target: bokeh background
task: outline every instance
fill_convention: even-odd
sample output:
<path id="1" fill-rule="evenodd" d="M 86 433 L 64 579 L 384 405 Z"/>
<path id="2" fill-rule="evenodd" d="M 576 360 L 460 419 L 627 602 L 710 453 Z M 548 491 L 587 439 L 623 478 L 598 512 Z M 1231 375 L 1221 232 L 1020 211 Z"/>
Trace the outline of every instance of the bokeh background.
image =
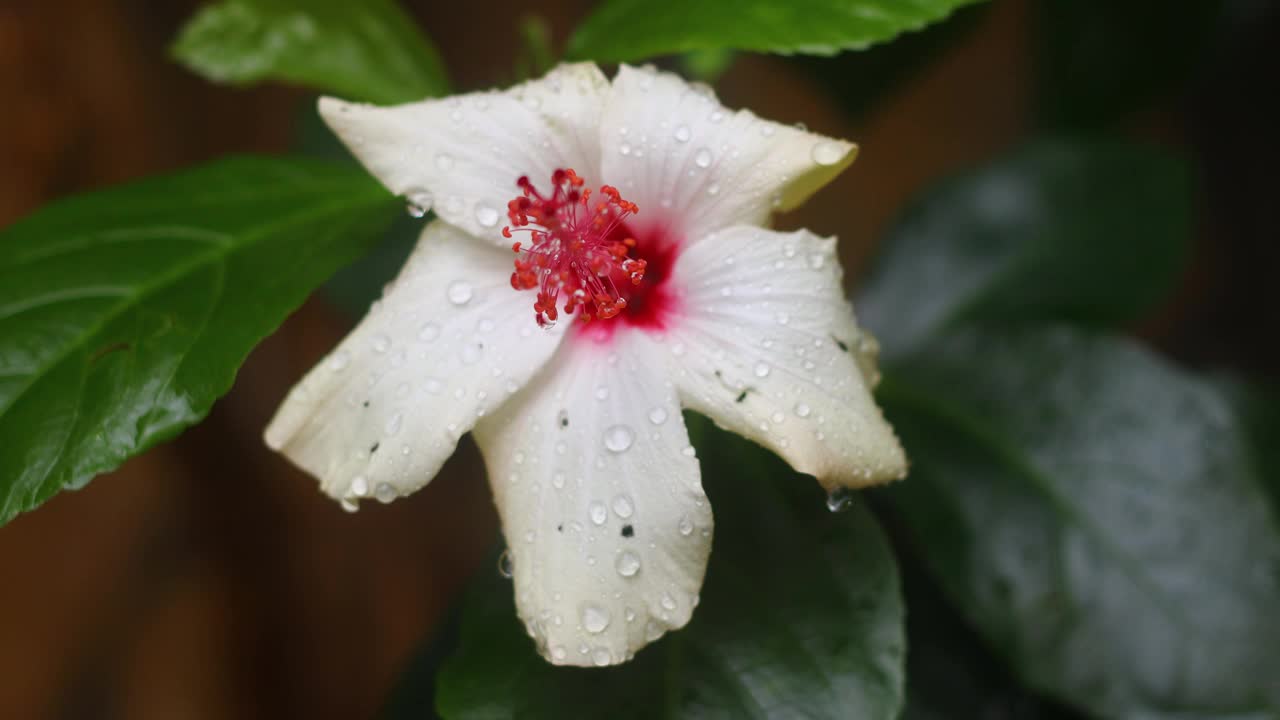
<path id="1" fill-rule="evenodd" d="M 354 318 L 321 295 L 312 299 L 250 357 L 232 391 L 202 424 L 78 492 L 66 493 L 0 529 L 0 718 L 355 718 L 375 716 L 405 665 L 439 630 L 471 573 L 487 572 L 498 528 L 479 456 L 468 440 L 429 487 L 408 499 L 347 515 L 259 440 L 261 430 L 290 385 L 342 335 Z M 1163 144 L 1186 156 L 1195 172 L 1197 229 L 1192 267 L 1175 297 L 1132 330 L 1183 363 L 1199 368 L 1236 370 L 1274 381 L 1280 368 L 1275 274 L 1280 266 L 1280 237 L 1275 222 L 1280 116 L 1273 69 L 1280 44 L 1280 11 L 1269 0 L 1171 3 L 1138 1 L 997 0 L 961 11 L 952 21 L 883 49 L 827 60 L 739 55 L 716 84 L 725 103 L 857 141 L 864 151 L 850 172 L 780 224 L 838 234 L 851 286 L 873 257 L 879 240 L 911 197 L 935 181 L 1014 147 L 1034 129 L 1088 134 L 1102 129 Z M 235 90 L 209 85 L 169 60 L 166 47 L 199 3 L 186 0 L 0 0 L 0 227 L 56 198 L 202 162 L 232 152 L 283 152 L 296 147 L 311 96 L 285 87 Z M 532 10 L 545 19 L 557 44 L 591 6 L 586 2 L 429 3 L 404 2 L 436 41 L 458 90 L 510 82 L 522 49 L 516 23 Z M 1030 700 L 1010 690 L 1010 714 Z"/>

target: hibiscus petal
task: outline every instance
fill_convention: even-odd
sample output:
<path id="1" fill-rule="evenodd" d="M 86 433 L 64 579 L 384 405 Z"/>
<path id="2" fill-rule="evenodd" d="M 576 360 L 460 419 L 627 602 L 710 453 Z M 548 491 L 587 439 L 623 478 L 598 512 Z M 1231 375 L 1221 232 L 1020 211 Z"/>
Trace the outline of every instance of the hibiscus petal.
<path id="1" fill-rule="evenodd" d="M 712 516 L 673 387 L 664 378 L 661 353 L 644 334 L 622 330 L 606 348 L 580 338 L 568 340 L 538 379 L 498 412 L 478 424 L 475 436 L 484 455 L 510 550 L 518 611 L 543 655 L 557 665 L 607 665 L 621 663 L 669 629 L 682 627 L 690 618 L 702 581 L 711 544 Z"/>
<path id="2" fill-rule="evenodd" d="M 480 238 L 510 246 L 499 231 L 506 221 L 507 203 L 519 193 L 515 180 L 526 174 L 536 185 L 548 184 L 555 168 L 573 168 L 585 177 L 597 177 L 599 158 L 598 123 L 609 82 L 593 63 L 561 65 L 543 77 L 500 91 L 480 92 L 389 107 L 354 104 L 328 97 L 320 99 L 319 111 L 327 123 L 374 176 L 395 193 L 424 208 L 431 205 L 439 217 Z"/>
<path id="3" fill-rule="evenodd" d="M 423 487 L 452 453 L 459 438 L 485 414 L 497 408 L 528 381 L 554 352 L 563 333 L 536 329 L 530 296 L 510 289 L 511 253 L 482 245 L 444 222 L 429 224 L 399 276 L 349 336 L 293 389 L 266 430 L 266 443 L 321 480 L 322 490 L 353 510 L 360 498 L 373 497 L 385 502 Z"/>
<path id="4" fill-rule="evenodd" d="M 725 109 L 707 86 L 689 84 L 677 76 L 623 65 L 613 82 L 601 122 L 603 180 L 616 185 L 625 197 L 640 206 L 640 213 L 632 224 L 639 233 L 651 224 L 669 227 L 691 239 L 735 224 L 764 224 L 771 211 L 793 209 L 853 162 L 857 150 L 853 144 L 761 119 L 750 112 Z"/>
<path id="5" fill-rule="evenodd" d="M 674 376 L 684 405 L 709 416 L 718 424 L 770 448 L 799 471 L 816 476 L 825 487 L 858 487 L 903 477 L 906 463 L 900 444 L 868 391 L 875 382 L 875 340 L 857 327 L 851 307 L 844 296 L 834 238 L 822 238 L 805 231 L 783 233 L 739 225 L 693 243 L 678 257 L 671 281 L 682 291 L 681 314 L 667 342 L 683 368 Z"/>

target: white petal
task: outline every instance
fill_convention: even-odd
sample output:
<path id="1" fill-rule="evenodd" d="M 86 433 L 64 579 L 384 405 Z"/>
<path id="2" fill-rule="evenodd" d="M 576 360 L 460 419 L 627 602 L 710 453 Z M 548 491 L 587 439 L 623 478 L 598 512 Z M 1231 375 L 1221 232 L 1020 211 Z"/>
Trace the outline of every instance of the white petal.
<path id="1" fill-rule="evenodd" d="M 526 174 L 536 186 L 548 189 L 551 173 L 558 168 L 573 168 L 585 177 L 598 177 L 598 122 L 609 83 L 594 64 L 561 65 L 544 77 L 501 91 L 482 92 L 389 107 L 347 103 L 333 98 L 320 99 L 320 114 L 369 171 L 393 192 L 424 208 L 433 207 L 438 216 L 474 235 L 501 245 L 511 245 L 499 232 L 506 222 L 507 203 L 518 194 L 516 179 Z"/>
<path id="2" fill-rule="evenodd" d="M 350 335 L 290 393 L 265 432 L 266 443 L 321 480 L 323 490 L 352 510 L 362 497 L 387 501 L 425 486 L 452 452 L 458 439 L 485 414 L 498 408 L 528 381 L 553 353 L 563 333 L 536 329 L 530 295 L 510 289 L 511 253 L 482 245 L 444 222 L 430 223 L 399 276 Z"/>
<path id="3" fill-rule="evenodd" d="M 868 386 L 874 384 L 875 340 L 859 329 L 841 287 L 841 273 L 832 238 L 821 238 L 806 231 L 783 233 L 752 227 L 734 227 L 695 242 L 678 257 L 671 280 L 683 292 L 680 317 L 668 343 L 684 367 L 675 377 L 684 405 L 707 415 L 718 424 L 772 449 L 799 471 L 816 476 L 825 487 L 858 487 L 899 478 L 906 472 L 902 448 L 872 398 Z"/>
<path id="4" fill-rule="evenodd" d="M 641 208 L 632 225 L 640 232 L 650 223 L 671 226 L 685 238 L 696 238 L 713 231 L 740 224 L 763 224 L 771 211 L 796 207 L 850 164 L 856 155 L 856 145 L 761 119 L 746 111 L 732 111 L 722 106 L 708 87 L 690 85 L 676 75 L 623 66 L 614 80 L 601 125 L 603 181 L 616 185 L 625 197 Z"/>
<path id="5" fill-rule="evenodd" d="M 701 585 L 711 542 L 712 517 L 673 388 L 664 379 L 661 353 L 642 333 L 621 330 L 607 349 L 577 337 L 566 342 L 541 376 L 498 413 L 478 424 L 475 435 L 485 458 L 512 559 L 518 611 L 543 655 L 557 665 L 606 665 L 624 662 L 645 644 L 689 621 Z"/>

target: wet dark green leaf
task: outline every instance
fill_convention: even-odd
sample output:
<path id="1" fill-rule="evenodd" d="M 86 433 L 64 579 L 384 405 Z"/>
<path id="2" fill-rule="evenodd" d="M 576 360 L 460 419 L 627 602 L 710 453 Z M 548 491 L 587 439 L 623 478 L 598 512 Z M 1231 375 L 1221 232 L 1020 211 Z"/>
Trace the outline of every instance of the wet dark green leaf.
<path id="1" fill-rule="evenodd" d="M 919 550 L 950 597 L 985 640 L 1028 685 L 1101 717 L 1270 719 L 1280 713 L 1280 622 L 1280 522 L 1265 493 L 1250 435 L 1221 387 L 1180 371 L 1126 340 L 1044 329 L 1009 332 L 958 331 L 930 342 L 889 369 L 880 395 L 913 460 L 910 477 L 890 491 Z"/>
<path id="2" fill-rule="evenodd" d="M 1154 148 L 1116 143 L 1060 142 L 1035 143 L 994 164 L 947 182 L 915 204 L 886 239 L 882 256 L 864 285 L 856 306 L 863 322 L 879 336 L 888 357 L 910 350 L 937 332 L 966 321 L 998 322 L 1057 321 L 1104 327 L 1130 322 L 1167 294 L 1178 277 L 1187 257 L 1191 223 L 1189 174 L 1182 162 Z"/>
<path id="3" fill-rule="evenodd" d="M 313 161 L 243 157 L 58 202 L 0 232 L 0 486 L 0 523 L 36 506 L 62 488 L 79 486 L 203 418 L 216 398 L 226 392 L 249 351 L 338 268 L 358 257 L 384 229 L 401 204 L 364 173 L 350 166 Z"/>

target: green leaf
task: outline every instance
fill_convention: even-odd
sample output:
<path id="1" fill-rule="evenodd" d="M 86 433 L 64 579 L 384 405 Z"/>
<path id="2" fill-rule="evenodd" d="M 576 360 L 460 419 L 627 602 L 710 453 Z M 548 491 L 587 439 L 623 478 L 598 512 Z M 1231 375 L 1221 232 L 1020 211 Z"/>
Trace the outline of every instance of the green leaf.
<path id="1" fill-rule="evenodd" d="M 955 9 L 979 0 L 739 0 L 711 0 L 700 2 L 681 0 L 607 0 L 599 5 L 570 38 L 568 56 L 605 62 L 633 61 L 654 56 L 702 50 L 730 49 L 778 53 L 832 55 L 844 50 L 862 49 L 946 18 Z"/>
<path id="2" fill-rule="evenodd" d="M 398 210 L 399 202 L 357 168 L 312 161 L 243 157 L 58 202 L 0 232 L 0 477 L 0 523 L 34 507 L 64 487 L 76 487 L 200 420 L 230 386 L 245 355 L 336 269 L 356 258 Z"/>
<path id="3" fill-rule="evenodd" d="M 1188 256 L 1190 229 L 1190 179 L 1184 163 L 1155 149 L 1137 145 L 1048 141 L 1032 144 L 980 170 L 945 183 L 911 207 L 886 240 L 885 249 L 856 302 L 861 320 L 878 334 L 888 357 L 912 349 L 935 333 L 964 322 L 1001 323 L 1047 321 L 1106 327 L 1133 321 L 1171 289 Z"/>
<path id="4" fill-rule="evenodd" d="M 697 441 L 716 518 L 716 539 L 701 602 L 690 624 L 640 652 L 630 664 L 608 669 L 556 668 L 539 658 L 516 618 L 509 584 L 496 581 L 495 573 L 472 592 L 463 619 L 459 651 L 437 677 L 437 709 L 444 718 L 680 718 L 847 717 L 873 720 L 895 718 L 902 706 L 903 616 L 895 564 L 879 527 L 860 505 L 839 516 L 826 511 L 821 492 L 811 478 L 797 475 L 775 458 L 743 440 L 711 429 L 694 417 L 691 423 L 702 428 Z"/>
<path id="5" fill-rule="evenodd" d="M 1280 711 L 1280 670 L 1274 650 L 1280 646 L 1280 523 L 1265 494 L 1248 435 L 1228 398 L 1218 386 L 1178 370 L 1128 341 L 1060 329 L 1010 333 L 958 331 L 930 344 L 887 371 L 880 396 L 913 461 L 910 477 L 890 491 L 920 550 L 949 596 L 989 644 L 1028 685 L 1101 717 L 1273 719 Z"/>
<path id="6" fill-rule="evenodd" d="M 443 66 L 435 50 L 410 18 L 391 0 L 362 0 L 353 3 L 336 0 L 228 0 L 202 8 L 184 27 L 172 49 L 173 56 L 192 71 L 215 82 L 247 86 L 267 79 L 304 86 L 350 99 L 383 104 L 401 103 L 447 93 L 448 85 Z"/>

